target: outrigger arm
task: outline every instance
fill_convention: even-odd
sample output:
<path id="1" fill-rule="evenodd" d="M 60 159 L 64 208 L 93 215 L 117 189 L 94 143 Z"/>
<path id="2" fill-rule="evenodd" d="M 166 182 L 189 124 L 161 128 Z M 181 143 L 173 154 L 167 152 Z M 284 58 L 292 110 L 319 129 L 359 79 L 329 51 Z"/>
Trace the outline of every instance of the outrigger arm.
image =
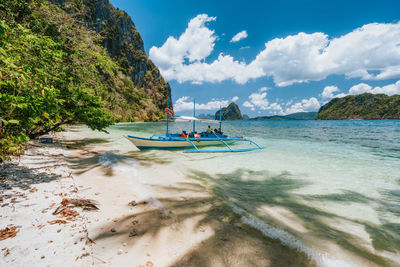
<path id="1" fill-rule="evenodd" d="M 182 152 L 187 153 L 201 153 L 220 152 L 242 152 L 260 150 L 264 149 L 264 148 L 260 146 L 255 142 L 249 139 L 247 139 L 241 138 L 236 141 L 248 141 L 256 146 L 255 148 L 234 149 L 233 149 L 223 140 L 211 129 L 211 130 L 213 133 L 221 143 L 223 143 L 228 149 L 205 150 L 201 150 L 189 139 L 186 140 L 196 149 L 194 150 L 185 150 Z"/>

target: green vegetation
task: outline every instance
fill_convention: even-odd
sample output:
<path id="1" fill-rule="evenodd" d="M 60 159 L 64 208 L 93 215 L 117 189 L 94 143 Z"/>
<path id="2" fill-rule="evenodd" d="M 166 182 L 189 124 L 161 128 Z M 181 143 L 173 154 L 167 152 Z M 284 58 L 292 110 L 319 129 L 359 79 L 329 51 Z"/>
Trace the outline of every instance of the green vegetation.
<path id="1" fill-rule="evenodd" d="M 221 116 L 222 120 L 243 120 L 243 118 L 240 110 L 237 104 L 236 104 L 232 102 L 228 106 L 221 109 Z M 219 120 L 220 118 L 220 110 L 218 110 L 215 114 L 215 120 Z"/>
<path id="2" fill-rule="evenodd" d="M 0 2 L 0 157 L 0 161 L 7 159 L 9 155 L 23 154 L 23 143 L 45 133 L 58 130 L 65 124 L 82 123 L 96 130 L 103 130 L 115 121 L 156 120 L 163 116 L 162 110 L 155 106 L 150 96 L 141 88 L 136 87 L 124 69 L 108 55 L 107 51 L 101 45 L 102 39 L 95 32 L 84 27 L 76 14 L 67 13 L 54 5 L 42 0 L 9 0 Z"/>
<path id="3" fill-rule="evenodd" d="M 375 94 L 365 93 L 358 95 L 351 95 L 341 98 L 335 98 L 320 108 L 319 112 L 316 119 L 335 119 L 339 120 L 346 119 L 400 119 L 400 95 L 389 96 L 382 94 Z"/>
<path id="4" fill-rule="evenodd" d="M 316 117 L 318 113 L 319 112 L 296 112 L 298 113 L 293 113 L 288 115 L 284 115 L 264 116 L 253 118 L 249 120 L 314 120 Z"/>

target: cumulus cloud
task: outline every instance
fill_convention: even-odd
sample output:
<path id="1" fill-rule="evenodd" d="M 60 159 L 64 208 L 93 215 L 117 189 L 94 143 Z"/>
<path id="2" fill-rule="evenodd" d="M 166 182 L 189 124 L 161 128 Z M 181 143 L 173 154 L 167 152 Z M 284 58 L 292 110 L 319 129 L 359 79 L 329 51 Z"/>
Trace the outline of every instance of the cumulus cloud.
<path id="1" fill-rule="evenodd" d="M 347 93 L 332 94 L 335 92 L 337 92 L 340 90 L 335 86 L 329 86 L 325 87 L 321 95 L 322 99 L 328 99 L 344 97 L 348 95 L 354 95 L 366 93 L 379 94 L 385 94 L 390 96 L 396 94 L 400 94 L 400 80 L 395 83 L 383 86 L 379 86 L 373 87 L 365 83 L 360 83 L 351 87 L 348 91 Z"/>
<path id="2" fill-rule="evenodd" d="M 270 87 L 261 87 L 259 90 L 259 92 L 264 92 L 271 89 Z"/>
<path id="3" fill-rule="evenodd" d="M 211 101 L 202 104 L 200 103 L 196 103 L 196 110 L 210 110 L 219 109 L 220 107 L 224 107 L 228 105 L 230 101 L 226 100 L 223 100 L 211 99 Z M 189 96 L 183 96 L 176 101 L 174 105 L 174 111 L 177 112 L 188 110 L 193 110 L 193 101 L 189 100 Z"/>
<path id="4" fill-rule="evenodd" d="M 230 42 L 232 43 L 233 42 L 237 42 L 248 37 L 247 31 L 244 30 L 238 33 L 234 36 L 233 37 Z"/>
<path id="5" fill-rule="evenodd" d="M 390 96 L 396 94 L 400 94 L 400 80 L 395 83 L 380 87 L 381 86 L 373 87 L 367 84 L 363 83 L 358 84 L 350 88 L 348 94 L 354 95 L 357 94 L 367 93 L 378 94 L 385 94 Z"/>
<path id="6" fill-rule="evenodd" d="M 217 59 L 209 63 L 205 62 L 207 58 L 213 52 L 217 36 L 208 28 L 206 24 L 217 19 L 201 13 L 190 21 L 186 30 L 179 38 L 169 37 L 161 47 L 151 47 L 150 52 L 150 57 L 160 69 L 164 77 L 168 80 L 176 80 L 180 83 L 189 81 L 193 83 L 214 82 L 219 82 L 230 79 L 240 84 L 244 84 L 250 79 L 255 79 L 261 77 L 273 77 L 274 83 L 279 86 L 286 86 L 296 83 L 321 80 L 332 74 L 343 75 L 349 78 L 360 78 L 366 80 L 382 80 L 400 77 L 400 22 L 394 23 L 373 23 L 365 25 L 337 38 L 330 38 L 326 34 L 319 32 L 307 34 L 302 32 L 282 38 L 276 38 L 265 43 L 265 47 L 253 60 L 248 63 L 235 60 L 232 56 L 220 53 Z"/>
<path id="7" fill-rule="evenodd" d="M 267 93 L 265 92 L 261 92 L 259 93 L 253 93 L 247 98 L 249 98 L 249 102 L 255 107 L 257 107 L 262 110 L 267 110 L 269 106 L 269 103 L 267 99 L 266 100 Z"/>
<path id="8" fill-rule="evenodd" d="M 325 99 L 329 99 L 334 97 L 334 93 L 340 91 L 338 87 L 336 86 L 326 86 L 323 91 L 321 95 L 322 98 Z"/>
<path id="9" fill-rule="evenodd" d="M 267 92 L 265 92 L 271 88 L 266 87 L 262 87 L 256 92 L 249 95 L 248 100 L 241 104 L 245 107 L 250 108 L 254 111 L 256 108 L 260 110 L 271 110 L 276 111 L 279 113 L 283 113 L 283 110 L 279 103 L 272 103 L 270 104 L 267 98 Z"/>
<path id="10" fill-rule="evenodd" d="M 238 96 L 234 96 L 231 100 L 233 102 L 235 102 L 239 100 L 239 97 Z"/>
<path id="11" fill-rule="evenodd" d="M 304 99 L 292 105 L 288 108 L 286 109 L 285 113 L 288 114 L 300 112 L 302 112 L 317 111 L 320 107 L 321 106 L 319 102 L 315 97 L 312 97 L 308 99 Z"/>
<path id="12" fill-rule="evenodd" d="M 183 63 L 186 59 L 191 63 L 195 61 L 201 60 L 209 56 L 213 50 L 217 37 L 214 33 L 214 31 L 209 29 L 205 24 L 211 21 L 215 21 L 217 17 L 210 17 L 206 14 L 201 14 L 190 20 L 184 33 L 177 39 L 171 36 L 167 40 L 160 48 L 154 46 L 150 49 L 149 54 L 154 63 L 163 70 L 167 70 Z"/>
<path id="13" fill-rule="evenodd" d="M 371 23 L 366 25 L 340 37 L 331 39 L 326 34 L 320 33 L 313 33 L 311 34 L 301 33 L 283 38 L 273 39 L 265 44 L 265 48 L 256 58 L 251 64 L 261 67 L 266 76 L 273 76 L 275 83 L 279 86 L 286 86 L 294 83 L 305 82 L 312 80 L 321 80 L 332 74 L 342 74 L 350 78 L 373 79 L 383 79 L 386 77 L 395 77 L 400 74 L 400 23 L 388 24 Z M 376 75 L 372 74 L 373 71 L 379 72 Z"/>
<path id="14" fill-rule="evenodd" d="M 356 94 L 360 94 L 368 92 L 371 92 L 372 88 L 370 85 L 363 83 L 361 83 L 354 86 L 349 89 L 349 94 L 356 95 Z"/>

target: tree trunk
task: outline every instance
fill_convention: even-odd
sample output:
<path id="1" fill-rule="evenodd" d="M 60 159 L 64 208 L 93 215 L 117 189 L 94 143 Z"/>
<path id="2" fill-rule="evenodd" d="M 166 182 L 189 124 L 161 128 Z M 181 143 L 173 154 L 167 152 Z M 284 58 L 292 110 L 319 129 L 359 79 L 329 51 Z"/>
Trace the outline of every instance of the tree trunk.
<path id="1" fill-rule="evenodd" d="M 49 128 L 36 132 L 30 133 L 28 133 L 28 137 L 31 139 L 35 139 L 37 137 L 41 135 L 46 134 L 56 129 L 62 125 L 65 124 L 71 123 L 71 121 L 63 121 L 55 124 Z"/>

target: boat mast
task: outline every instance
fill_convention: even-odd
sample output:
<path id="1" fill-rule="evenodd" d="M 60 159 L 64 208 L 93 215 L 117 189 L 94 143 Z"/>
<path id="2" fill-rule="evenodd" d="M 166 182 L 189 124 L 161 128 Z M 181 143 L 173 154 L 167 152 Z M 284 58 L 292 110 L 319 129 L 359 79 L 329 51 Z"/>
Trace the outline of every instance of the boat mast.
<path id="1" fill-rule="evenodd" d="M 194 119 L 195 117 L 195 98 L 194 100 L 193 115 Z M 193 134 L 195 131 L 195 120 L 193 120 Z"/>
<path id="2" fill-rule="evenodd" d="M 219 121 L 220 119 L 219 131 L 221 132 L 222 118 L 222 114 L 221 105 L 220 107 L 220 112 L 219 116 L 220 114 L 220 118 Z"/>
<path id="3" fill-rule="evenodd" d="M 168 136 L 169 129 L 168 128 L 169 124 L 168 126 L 169 119 L 169 115 L 167 109 L 166 111 L 167 115 L 166 126 L 166 136 Z M 169 108 L 169 100 L 167 97 L 167 108 Z"/>

